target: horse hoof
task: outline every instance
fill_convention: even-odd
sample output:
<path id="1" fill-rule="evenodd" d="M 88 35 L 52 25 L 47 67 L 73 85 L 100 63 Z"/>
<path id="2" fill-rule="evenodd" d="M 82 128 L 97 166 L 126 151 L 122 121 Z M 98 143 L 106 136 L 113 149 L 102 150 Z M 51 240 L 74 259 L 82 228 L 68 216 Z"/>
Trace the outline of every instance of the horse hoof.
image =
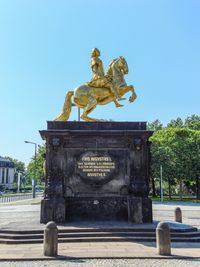
<path id="1" fill-rule="evenodd" d="M 117 105 L 116 103 L 116 107 L 123 107 L 125 105 L 122 105 L 118 103 Z"/>
<path id="2" fill-rule="evenodd" d="M 135 101 L 136 97 L 132 98 L 134 97 L 130 97 L 129 100 L 130 104 L 131 103 Z"/>

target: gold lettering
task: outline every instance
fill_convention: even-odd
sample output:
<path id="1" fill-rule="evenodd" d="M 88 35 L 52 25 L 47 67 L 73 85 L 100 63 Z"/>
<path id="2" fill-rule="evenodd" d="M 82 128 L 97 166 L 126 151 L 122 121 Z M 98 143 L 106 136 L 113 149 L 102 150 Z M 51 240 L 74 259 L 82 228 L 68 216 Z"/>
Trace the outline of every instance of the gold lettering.
<path id="1" fill-rule="evenodd" d="M 84 173 L 89 177 L 104 177 L 114 169 L 115 169 L 115 162 L 113 162 L 111 157 L 107 156 L 83 156 L 80 162 L 77 162 L 77 165 L 78 169 Z"/>

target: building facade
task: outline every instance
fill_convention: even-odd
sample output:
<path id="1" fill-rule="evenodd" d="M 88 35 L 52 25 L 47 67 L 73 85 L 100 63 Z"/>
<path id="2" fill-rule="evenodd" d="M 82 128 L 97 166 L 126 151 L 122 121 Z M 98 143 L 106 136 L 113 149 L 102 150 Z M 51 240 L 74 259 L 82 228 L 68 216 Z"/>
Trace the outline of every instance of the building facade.
<path id="1" fill-rule="evenodd" d="M 0 187 L 3 188 L 7 188 L 9 189 L 13 187 L 14 178 L 15 172 L 15 167 L 13 162 L 8 159 L 1 157 L 0 158 Z"/>

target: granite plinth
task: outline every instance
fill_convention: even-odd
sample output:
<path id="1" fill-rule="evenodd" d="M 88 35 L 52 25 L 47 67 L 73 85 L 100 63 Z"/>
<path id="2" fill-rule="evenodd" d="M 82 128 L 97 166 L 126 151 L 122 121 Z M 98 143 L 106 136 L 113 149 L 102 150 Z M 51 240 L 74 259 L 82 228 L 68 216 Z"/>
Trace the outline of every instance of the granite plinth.
<path id="1" fill-rule="evenodd" d="M 61 122 L 49 121 L 47 130 L 40 131 L 41 136 L 46 142 L 47 149 L 46 156 L 46 175 L 45 196 L 42 202 L 41 211 L 41 222 L 45 223 L 49 221 L 62 222 L 73 220 L 108 220 L 113 219 L 129 221 L 135 223 L 148 223 L 152 222 L 152 204 L 148 197 L 149 189 L 149 175 L 150 143 L 148 139 L 153 132 L 147 131 L 145 122 Z"/>

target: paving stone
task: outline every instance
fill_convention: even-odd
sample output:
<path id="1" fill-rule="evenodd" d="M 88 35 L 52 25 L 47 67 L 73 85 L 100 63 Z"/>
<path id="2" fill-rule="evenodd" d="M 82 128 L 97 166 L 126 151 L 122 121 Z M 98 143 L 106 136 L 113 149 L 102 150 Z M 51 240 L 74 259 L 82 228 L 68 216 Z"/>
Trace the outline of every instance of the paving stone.
<path id="1" fill-rule="evenodd" d="M 78 257 L 82 256 L 117 257 L 157 257 L 156 250 L 154 242 L 140 244 L 129 242 L 117 243 L 119 242 L 105 243 L 89 243 L 83 243 L 59 244 L 59 254 L 65 256 Z M 40 229 L 45 226 L 39 224 L 39 213 L 40 212 L 39 199 L 34 200 L 18 201 L 14 203 L 4 204 L 0 204 L 0 229 Z M 161 265 L 161 261 L 152 259 L 140 261 L 135 259 L 136 260 L 96 260 L 92 261 L 86 260 L 81 260 L 77 262 L 67 261 L 67 266 L 103 266 L 104 264 L 108 266 L 135 266 L 146 266 L 150 267 L 163 266 L 161 267 L 170 266 L 182 267 L 187 266 L 200 266 L 200 261 L 196 259 L 192 261 L 188 259 L 183 261 L 179 260 L 164 260 Z M 185 205 L 185 203 L 181 206 L 180 203 L 171 204 L 157 204 L 159 203 L 153 205 L 154 215 L 154 219 L 159 221 L 165 219 L 169 220 L 169 215 L 173 214 L 174 206 L 180 206 L 183 212 L 183 223 L 190 224 L 200 227 L 200 206 L 192 204 L 191 207 L 189 204 Z M 15 257 L 19 259 L 23 257 L 27 259 L 31 257 L 36 258 L 44 258 L 42 254 L 43 248 L 43 244 L 21 245 L 6 245 L 0 244 L 0 259 L 6 258 L 10 259 Z M 200 244 L 174 243 L 172 245 L 172 254 L 179 256 L 200 257 Z M 22 267 L 27 266 L 40 266 L 66 266 L 66 261 L 31 262 L 0 262 L 0 266 L 18 266 Z M 76 227 L 79 226 L 75 224 L 68 227 Z M 129 227 L 130 227 L 130 224 L 125 224 Z M 34 206 L 30 204 L 34 202 Z M 116 227 L 118 226 L 116 222 Z"/>
<path id="2" fill-rule="evenodd" d="M 9 262 L 0 262 L 0 266 L 5 267 L 65 267 L 100 267 L 104 266 L 115 267 L 131 267 L 135 266 L 150 267 L 161 267 L 159 266 L 166 267 L 199 267 L 200 265 L 200 260 L 194 260 L 190 259 L 184 260 L 176 260 L 172 259 L 170 260 L 148 259 L 131 259 L 109 260 L 81 260 L 75 259 L 75 260 L 53 261 L 35 261 L 17 262 L 13 261 Z"/>

